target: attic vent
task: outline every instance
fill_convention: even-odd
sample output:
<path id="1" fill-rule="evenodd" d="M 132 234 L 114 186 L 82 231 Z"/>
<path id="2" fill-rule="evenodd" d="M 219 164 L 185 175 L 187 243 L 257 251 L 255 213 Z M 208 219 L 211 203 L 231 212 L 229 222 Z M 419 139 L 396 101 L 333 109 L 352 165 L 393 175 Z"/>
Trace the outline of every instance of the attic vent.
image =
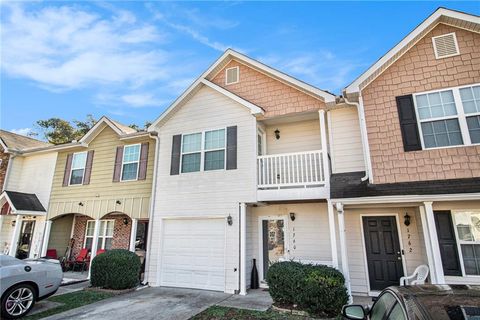
<path id="1" fill-rule="evenodd" d="M 239 82 L 239 67 L 237 66 L 238 67 L 227 68 L 226 71 L 226 85 L 233 84 Z"/>
<path id="2" fill-rule="evenodd" d="M 445 34 L 446 35 L 437 36 L 432 38 L 435 55 L 437 59 L 449 57 L 454 56 L 459 54 L 459 50 L 455 33 Z"/>

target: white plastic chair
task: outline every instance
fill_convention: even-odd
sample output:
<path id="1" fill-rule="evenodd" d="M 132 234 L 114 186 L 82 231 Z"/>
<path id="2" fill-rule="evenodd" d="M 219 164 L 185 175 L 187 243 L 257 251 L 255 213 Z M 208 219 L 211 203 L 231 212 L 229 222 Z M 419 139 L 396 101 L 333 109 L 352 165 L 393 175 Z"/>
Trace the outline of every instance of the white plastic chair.
<path id="1" fill-rule="evenodd" d="M 429 267 L 426 265 L 419 265 L 415 270 L 413 274 L 409 276 L 405 276 L 400 278 L 400 286 L 411 285 L 418 285 L 425 284 L 425 282 L 428 276 L 429 272 Z"/>

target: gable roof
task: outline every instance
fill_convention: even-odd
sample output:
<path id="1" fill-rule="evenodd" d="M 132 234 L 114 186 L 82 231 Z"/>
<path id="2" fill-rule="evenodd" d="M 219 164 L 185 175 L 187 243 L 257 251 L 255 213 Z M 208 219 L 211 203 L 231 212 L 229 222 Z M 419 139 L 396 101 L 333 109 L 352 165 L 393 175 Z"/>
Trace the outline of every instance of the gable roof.
<path id="1" fill-rule="evenodd" d="M 5 150 L 6 151 L 10 150 L 15 151 L 19 151 L 27 149 L 50 146 L 50 144 L 42 141 L 7 131 L 0 129 L 0 143 Z"/>
<path id="2" fill-rule="evenodd" d="M 79 143 L 86 144 L 90 142 L 107 126 L 109 127 L 120 136 L 137 133 L 138 131 L 134 129 L 120 123 L 116 121 L 112 120 L 105 116 L 102 116 L 97 122 L 79 141 Z"/>
<path id="3" fill-rule="evenodd" d="M 47 211 L 45 209 L 35 194 L 24 193 L 20 192 L 10 191 L 4 190 L 0 196 L 0 199 L 4 198 L 9 204 L 13 212 L 24 211 L 43 212 Z"/>
<path id="4" fill-rule="evenodd" d="M 440 7 L 421 23 L 395 46 L 390 50 L 363 73 L 344 89 L 344 94 L 349 94 L 359 92 L 381 74 L 411 48 L 429 32 L 439 24 L 441 23 L 479 33 L 480 31 L 480 17 L 476 15 L 448 9 Z"/>
<path id="5" fill-rule="evenodd" d="M 310 95 L 325 102 L 335 102 L 335 95 L 327 91 L 315 87 L 286 74 L 264 64 L 245 55 L 231 49 L 228 49 L 189 87 L 153 122 L 147 131 L 153 131 L 155 126 L 162 123 L 167 120 L 184 101 L 188 99 L 202 87 L 207 86 L 232 99 L 238 102 L 251 110 L 252 114 L 263 114 L 264 110 L 260 107 L 217 85 L 211 81 L 217 73 L 225 67 L 230 61 L 235 60 L 265 74 L 294 88 Z"/>

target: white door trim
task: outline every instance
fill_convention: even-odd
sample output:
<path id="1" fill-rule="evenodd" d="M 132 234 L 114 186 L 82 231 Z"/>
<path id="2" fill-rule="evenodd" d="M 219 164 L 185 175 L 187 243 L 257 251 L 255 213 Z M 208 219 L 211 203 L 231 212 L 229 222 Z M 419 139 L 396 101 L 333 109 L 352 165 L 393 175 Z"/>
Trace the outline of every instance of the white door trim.
<path id="1" fill-rule="evenodd" d="M 289 256 L 289 242 L 288 215 L 269 215 L 265 216 L 258 216 L 258 244 L 259 256 L 258 271 L 260 283 L 265 280 L 265 276 L 263 273 L 264 266 L 263 263 L 264 258 L 263 255 L 263 232 L 262 221 L 267 220 L 284 220 L 284 238 L 285 252 L 284 256 L 287 257 Z"/>
<path id="2" fill-rule="evenodd" d="M 379 292 L 375 290 L 371 290 L 370 286 L 368 265 L 366 249 L 365 238 L 363 223 L 363 217 L 368 216 L 394 216 L 396 221 L 398 237 L 401 252 L 402 264 L 404 275 L 407 275 L 406 265 L 406 261 L 404 253 L 403 243 L 402 239 L 403 239 L 400 226 L 399 217 L 398 213 L 372 213 L 368 214 L 360 214 L 361 237 L 362 241 L 362 247 L 363 253 L 364 263 L 366 274 L 366 279 L 368 294 L 370 296 L 378 296 Z"/>

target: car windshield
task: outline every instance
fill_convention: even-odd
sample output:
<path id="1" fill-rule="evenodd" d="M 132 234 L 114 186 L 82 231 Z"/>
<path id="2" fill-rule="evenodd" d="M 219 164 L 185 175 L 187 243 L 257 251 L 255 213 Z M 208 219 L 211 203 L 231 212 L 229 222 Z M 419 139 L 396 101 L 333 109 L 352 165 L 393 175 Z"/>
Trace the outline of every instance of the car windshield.
<path id="1" fill-rule="evenodd" d="M 415 298 L 416 304 L 428 314 L 432 319 L 439 320 L 480 320 L 480 291 L 476 294 L 458 294 L 454 295 L 450 294 L 440 295 L 432 295 L 418 296 Z"/>

